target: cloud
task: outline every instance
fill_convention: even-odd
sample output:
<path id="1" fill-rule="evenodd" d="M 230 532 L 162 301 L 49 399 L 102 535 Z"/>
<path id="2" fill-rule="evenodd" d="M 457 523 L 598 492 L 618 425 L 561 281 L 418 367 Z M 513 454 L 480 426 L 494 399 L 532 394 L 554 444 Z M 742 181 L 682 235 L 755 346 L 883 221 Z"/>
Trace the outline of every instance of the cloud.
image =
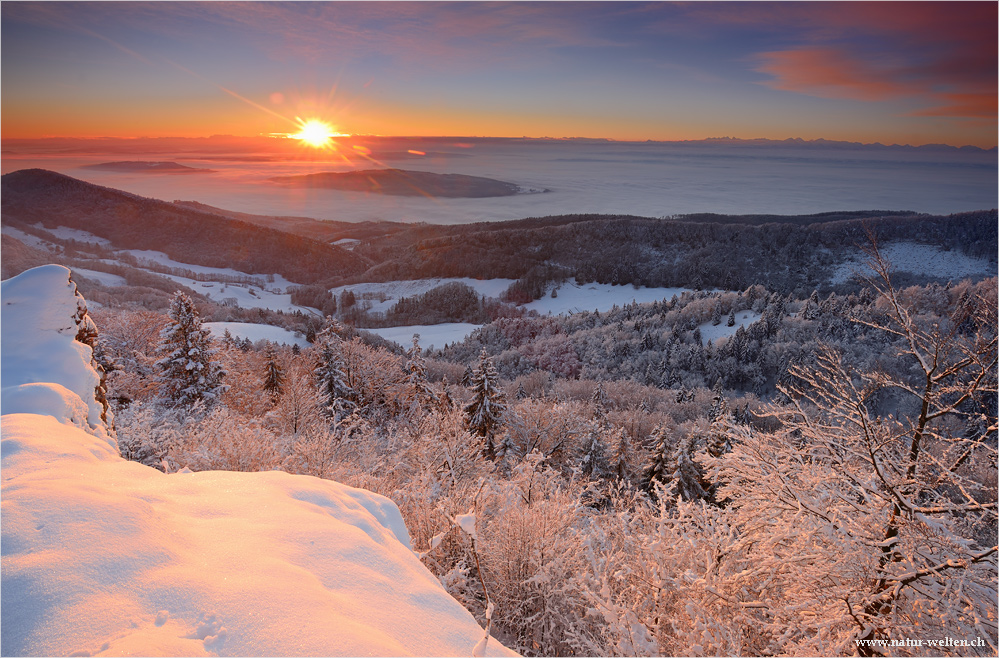
<path id="1" fill-rule="evenodd" d="M 789 3 L 792 14 L 781 19 L 786 30 L 790 21 L 800 28 L 796 44 L 781 50 L 769 50 L 750 57 L 756 71 L 771 77 L 761 83 L 775 89 L 820 97 L 875 101 L 903 99 L 917 108 L 908 115 L 963 118 L 995 116 L 997 3 L 889 2 L 885 3 L 849 2 L 845 3 Z M 752 11 L 740 11 L 740 21 L 745 23 Z"/>
<path id="2" fill-rule="evenodd" d="M 862 100 L 877 101 L 918 93 L 922 90 L 898 80 L 895 71 L 880 69 L 876 64 L 851 57 L 845 53 L 832 49 L 803 48 L 799 49 L 761 53 L 758 57 L 762 63 L 755 70 L 773 76 L 773 80 L 763 83 L 772 88 L 827 98 L 846 98 Z"/>
<path id="3" fill-rule="evenodd" d="M 996 93 L 956 93 L 938 95 L 938 100 L 945 101 L 946 104 L 910 113 L 911 116 L 977 118 L 995 120 L 998 108 Z"/>

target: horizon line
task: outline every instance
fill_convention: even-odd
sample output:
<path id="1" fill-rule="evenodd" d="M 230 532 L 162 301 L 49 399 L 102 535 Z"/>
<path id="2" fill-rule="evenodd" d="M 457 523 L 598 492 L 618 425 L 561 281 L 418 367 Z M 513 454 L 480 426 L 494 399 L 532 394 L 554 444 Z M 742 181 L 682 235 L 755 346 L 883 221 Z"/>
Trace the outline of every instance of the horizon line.
<path id="1" fill-rule="evenodd" d="M 943 142 L 927 142 L 918 144 L 904 143 L 867 142 L 841 139 L 789 137 L 785 138 L 717 136 L 687 139 L 618 139 L 609 137 L 567 136 L 558 137 L 550 136 L 436 135 L 399 135 L 364 133 L 353 133 L 340 136 L 344 140 L 357 139 L 470 140 L 513 140 L 569 142 L 576 141 L 602 142 L 624 144 L 680 144 L 706 142 L 766 142 L 779 143 L 844 145 L 892 148 L 911 148 L 944 147 L 954 149 L 975 149 L 986 151 L 999 150 L 999 144 L 985 147 L 972 144 L 951 144 Z M 254 135 L 239 135 L 218 133 L 205 136 L 176 135 L 160 136 L 149 135 L 129 136 L 80 136 L 54 135 L 0 138 L 0 142 L 79 141 L 118 141 L 123 142 L 149 140 L 207 140 L 223 138 L 232 139 L 283 139 L 266 133 Z"/>

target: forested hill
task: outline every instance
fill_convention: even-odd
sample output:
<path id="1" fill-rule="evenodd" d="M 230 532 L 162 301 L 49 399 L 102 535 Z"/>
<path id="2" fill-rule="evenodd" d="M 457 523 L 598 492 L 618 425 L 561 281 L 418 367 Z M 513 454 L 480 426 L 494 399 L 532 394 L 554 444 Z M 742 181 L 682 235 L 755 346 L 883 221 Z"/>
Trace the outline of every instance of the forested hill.
<path id="1" fill-rule="evenodd" d="M 276 273 L 298 283 L 312 283 L 326 278 L 347 276 L 363 272 L 370 265 L 363 257 L 334 245 L 286 232 L 258 226 L 218 215 L 91 184 L 47 170 L 29 169 L 2 175 L 2 214 L 4 224 L 17 226 L 39 223 L 50 228 L 61 226 L 82 230 L 110 240 L 117 248 L 161 251 L 177 261 L 198 265 L 232 268 L 249 273 Z"/>
<path id="2" fill-rule="evenodd" d="M 763 216 L 734 217 L 726 224 L 723 216 L 665 218 L 578 216 L 527 219 L 514 222 L 442 227 L 423 226 L 360 244 L 354 251 L 379 264 L 364 275 L 370 279 L 385 280 L 442 276 L 498 277 L 519 279 L 523 294 L 536 299 L 551 281 L 573 276 L 578 282 L 739 289 L 758 283 L 776 291 L 805 293 L 828 286 L 833 271 L 868 241 L 868 232 L 883 242 L 916 242 L 961 252 L 970 257 L 994 259 L 997 249 L 996 210 L 938 216 L 903 213 L 831 213 L 763 222 Z"/>
<path id="3" fill-rule="evenodd" d="M 800 216 L 699 214 L 654 218 L 633 216 L 567 215 L 459 225 L 406 224 L 380 221 L 354 224 L 297 217 L 272 217 L 231 212 L 192 202 L 168 203 L 98 186 L 45 170 L 22 170 L 2 176 L 2 207 L 4 224 L 78 228 L 110 240 L 117 249 L 155 249 L 185 263 L 233 268 L 248 273 L 278 273 L 297 283 L 316 284 L 316 291 L 350 283 L 443 277 L 504 278 L 518 280 L 508 296 L 514 303 L 537 299 L 563 280 L 658 287 L 722 288 L 737 291 L 759 283 L 771 291 L 807 295 L 814 290 L 829 291 L 851 285 L 835 273 L 858 262 L 858 248 L 869 244 L 870 234 L 883 243 L 917 243 L 995 263 L 998 246 L 996 209 L 942 216 L 921 215 L 905 211 L 842 211 Z M 948 274 L 921 271 L 903 275 L 898 283 L 917 284 L 948 278 Z M 345 250 L 333 243 L 339 240 L 353 240 L 353 250 Z"/>

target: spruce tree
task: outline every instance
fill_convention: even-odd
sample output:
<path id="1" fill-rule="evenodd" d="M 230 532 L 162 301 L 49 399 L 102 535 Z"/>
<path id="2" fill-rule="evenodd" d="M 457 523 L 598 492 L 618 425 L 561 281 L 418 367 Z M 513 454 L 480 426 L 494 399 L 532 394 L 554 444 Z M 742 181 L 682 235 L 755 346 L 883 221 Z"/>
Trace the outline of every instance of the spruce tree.
<path id="1" fill-rule="evenodd" d="M 269 394 L 273 403 L 280 397 L 283 391 L 284 377 L 283 370 L 277 361 L 277 358 L 273 346 L 268 346 L 265 356 L 266 360 L 262 386 L 263 390 Z"/>
<path id="2" fill-rule="evenodd" d="M 616 481 L 626 483 L 630 481 L 631 471 L 631 464 L 633 457 L 630 443 L 622 428 L 619 427 L 612 430 L 608 429 L 609 434 L 607 443 L 610 447 L 610 455 L 608 467 L 609 472 Z"/>
<path id="3" fill-rule="evenodd" d="M 584 450 L 579 465 L 580 471 L 583 476 L 597 478 L 602 476 L 608 471 L 606 448 L 601 440 L 599 431 L 591 431 L 584 444 Z"/>
<path id="4" fill-rule="evenodd" d="M 426 363 L 422 355 L 422 350 L 419 344 L 419 334 L 413 334 L 412 346 L 407 352 L 408 359 L 405 365 L 406 374 L 404 396 L 406 403 L 410 410 L 420 409 L 435 402 L 437 397 L 429 385 L 426 370 Z"/>
<path id="5" fill-rule="evenodd" d="M 177 406 L 188 406 L 200 401 L 210 405 L 216 402 L 228 387 L 222 381 L 226 372 L 213 357 L 217 350 L 211 347 L 211 335 L 208 329 L 204 328 L 196 307 L 190 298 L 181 292 L 177 292 L 172 301 L 169 313 L 170 322 L 160 333 L 160 341 L 157 352 L 163 356 L 156 362 L 161 397 Z"/>
<path id="6" fill-rule="evenodd" d="M 694 460 L 695 452 L 695 442 L 693 437 L 688 436 L 679 442 L 671 457 L 667 474 L 669 481 L 683 500 L 688 501 L 711 498 L 710 488 L 704 480 L 700 467 Z"/>
<path id="7" fill-rule="evenodd" d="M 603 383 L 599 382 L 592 396 L 591 400 L 594 406 L 594 418 L 600 419 L 606 416 L 607 411 L 607 407 L 610 401 L 605 392 L 603 387 Z"/>
<path id="8" fill-rule="evenodd" d="M 654 447 L 643 469 L 640 485 L 643 490 L 647 491 L 654 501 L 656 497 L 655 482 L 664 483 L 668 478 L 670 459 L 670 442 L 668 438 L 668 431 L 664 425 L 660 424 L 654 430 L 651 437 Z"/>
<path id="9" fill-rule="evenodd" d="M 342 354 L 341 340 L 334 332 L 322 334 L 317 363 L 314 373 L 317 390 L 319 394 L 321 411 L 327 418 L 338 420 L 348 415 L 357 408 L 356 395 L 347 382 L 344 370 L 344 364 Z"/>
<path id="10" fill-rule="evenodd" d="M 727 408 L 725 399 L 723 393 L 721 378 L 719 377 L 716 381 L 713 391 L 713 396 L 712 405 L 709 411 L 708 419 L 711 423 L 715 421 L 727 412 Z"/>
<path id="11" fill-rule="evenodd" d="M 502 416 L 506 409 L 505 396 L 499 385 L 499 376 L 491 360 L 483 349 L 480 355 L 479 365 L 473 375 L 472 386 L 473 399 L 464 409 L 469 430 L 483 438 L 483 454 L 488 459 L 495 460 L 497 455 L 494 438 L 500 425 Z"/>

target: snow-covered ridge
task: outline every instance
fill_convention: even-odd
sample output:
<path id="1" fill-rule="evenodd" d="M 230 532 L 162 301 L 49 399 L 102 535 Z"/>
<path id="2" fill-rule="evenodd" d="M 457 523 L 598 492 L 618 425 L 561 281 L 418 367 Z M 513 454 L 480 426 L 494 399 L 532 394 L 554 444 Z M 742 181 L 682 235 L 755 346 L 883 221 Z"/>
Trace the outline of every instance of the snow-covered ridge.
<path id="1" fill-rule="evenodd" d="M 87 313 L 86 301 L 79 294 L 67 268 L 57 265 L 47 265 L 29 270 L 0 284 L 0 298 L 3 304 L 2 325 L 2 400 L 0 406 L 3 414 L 26 413 L 50 415 L 59 420 L 106 439 L 116 446 L 108 431 L 108 411 L 100 396 L 101 378 L 93 366 L 93 349 L 76 339 L 79 335 L 94 332 L 95 328 Z"/>
<path id="2" fill-rule="evenodd" d="M 212 472 L 166 474 L 120 457 L 113 438 L 93 416 L 100 405 L 93 393 L 100 376 L 91 366 L 90 348 L 73 339 L 79 333 L 82 303 L 65 267 L 45 265 L 3 282 L 2 514 L 3 518 L 2 593 L 3 598 L 2 655 L 470 655 L 484 633 L 469 613 L 451 598 L 413 552 L 398 509 L 388 498 L 325 480 L 275 471 L 260 473 Z M 514 655 L 494 640 L 488 641 L 488 655 Z"/>

